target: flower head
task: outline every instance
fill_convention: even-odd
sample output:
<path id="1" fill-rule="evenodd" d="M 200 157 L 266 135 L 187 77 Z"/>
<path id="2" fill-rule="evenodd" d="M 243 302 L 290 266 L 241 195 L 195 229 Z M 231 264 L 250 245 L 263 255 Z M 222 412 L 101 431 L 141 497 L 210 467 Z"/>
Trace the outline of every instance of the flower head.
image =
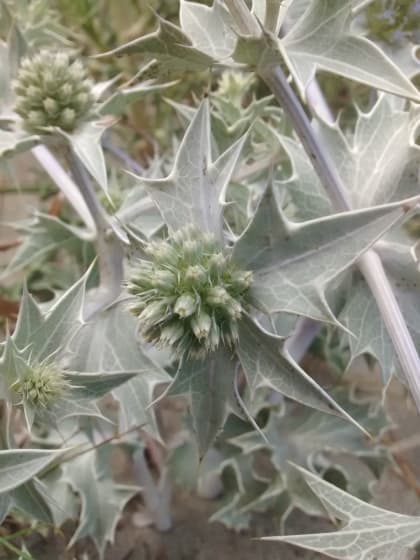
<path id="1" fill-rule="evenodd" d="M 129 292 L 135 296 L 131 309 L 139 318 L 141 334 L 150 342 L 172 347 L 178 355 L 201 357 L 214 350 L 221 344 L 232 345 L 237 338 L 237 324 L 243 311 L 246 293 L 252 282 L 252 272 L 239 270 L 232 261 L 230 255 L 224 252 L 211 234 L 203 233 L 190 226 L 177 231 L 168 241 L 152 242 L 146 249 L 151 261 L 142 261 L 138 270 L 133 273 L 129 285 Z"/>
<path id="2" fill-rule="evenodd" d="M 25 377 L 13 386 L 16 393 L 19 394 L 23 401 L 38 409 L 47 409 L 59 399 L 70 386 L 60 368 L 53 364 L 35 365 L 26 373 Z"/>
<path id="3" fill-rule="evenodd" d="M 68 132 L 72 132 L 80 122 L 88 117 L 94 102 L 92 91 L 92 83 L 87 77 L 87 73 L 80 61 L 71 61 L 68 54 L 60 51 L 54 52 L 44 49 L 33 57 L 25 58 L 20 67 L 17 78 L 14 84 L 14 90 L 17 96 L 15 110 L 22 118 L 26 129 L 31 132 L 44 132 L 45 127 L 58 127 Z"/>

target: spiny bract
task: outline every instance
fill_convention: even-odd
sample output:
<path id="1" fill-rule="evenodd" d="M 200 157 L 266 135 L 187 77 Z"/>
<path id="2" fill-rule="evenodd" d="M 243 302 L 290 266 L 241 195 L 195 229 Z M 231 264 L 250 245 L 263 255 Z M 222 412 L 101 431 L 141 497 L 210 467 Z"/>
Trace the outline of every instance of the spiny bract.
<path id="1" fill-rule="evenodd" d="M 81 62 L 77 60 L 72 62 L 68 54 L 60 51 L 54 53 L 44 49 L 31 58 L 26 58 L 22 61 L 14 87 L 16 97 L 15 111 L 22 117 L 25 128 L 30 132 L 45 133 L 45 127 L 58 127 L 68 132 L 73 132 L 80 122 L 88 118 L 94 102 L 92 90 L 92 83 L 87 77 L 87 73 Z"/>
<path id="2" fill-rule="evenodd" d="M 25 376 L 25 377 L 12 387 L 18 395 L 19 394 L 23 401 L 38 409 L 46 409 L 59 399 L 70 386 L 60 368 L 53 364 L 34 365 Z"/>
<path id="3" fill-rule="evenodd" d="M 140 330 L 145 339 L 161 346 L 171 346 L 179 356 L 202 358 L 209 352 L 213 351 L 221 344 L 231 346 L 238 337 L 238 322 L 243 311 L 244 297 L 252 282 L 252 272 L 239 270 L 226 252 L 222 250 L 212 234 L 202 233 L 191 225 L 178 231 L 166 241 L 151 243 L 146 250 L 152 261 L 141 261 L 139 268 L 133 274 L 128 287 L 130 293 L 136 296 L 130 310 L 139 317 Z"/>

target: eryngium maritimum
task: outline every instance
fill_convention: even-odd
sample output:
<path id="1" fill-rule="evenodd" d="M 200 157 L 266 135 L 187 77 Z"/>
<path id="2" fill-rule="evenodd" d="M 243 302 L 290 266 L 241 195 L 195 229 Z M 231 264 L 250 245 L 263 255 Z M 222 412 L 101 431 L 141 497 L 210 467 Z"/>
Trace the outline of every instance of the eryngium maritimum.
<path id="1" fill-rule="evenodd" d="M 32 367 L 25 377 L 13 386 L 15 392 L 19 394 L 25 402 L 38 409 L 46 409 L 59 399 L 70 386 L 61 370 L 53 364 L 45 364 Z"/>
<path id="2" fill-rule="evenodd" d="M 72 132 L 84 119 L 88 118 L 94 102 L 92 91 L 92 83 L 87 77 L 87 73 L 80 61 L 71 61 L 68 54 L 60 51 L 54 53 L 44 49 L 31 58 L 25 58 L 20 67 L 14 86 L 16 97 L 15 111 L 23 118 L 24 127 L 30 132 L 41 133 L 45 132 L 45 127 L 58 127 L 67 132 Z"/>
<path id="3" fill-rule="evenodd" d="M 131 311 L 138 316 L 141 333 L 147 341 L 162 346 L 170 346 L 180 356 L 200 358 L 213 351 L 221 344 L 231 346 L 237 338 L 237 325 L 242 313 L 246 293 L 252 282 L 252 272 L 239 270 L 232 261 L 229 255 L 220 248 L 213 235 L 199 232 L 196 228 L 189 226 L 178 231 L 166 241 L 151 243 L 146 249 L 151 261 L 141 261 L 138 268 L 133 274 L 128 286 L 129 292 L 135 296 Z"/>

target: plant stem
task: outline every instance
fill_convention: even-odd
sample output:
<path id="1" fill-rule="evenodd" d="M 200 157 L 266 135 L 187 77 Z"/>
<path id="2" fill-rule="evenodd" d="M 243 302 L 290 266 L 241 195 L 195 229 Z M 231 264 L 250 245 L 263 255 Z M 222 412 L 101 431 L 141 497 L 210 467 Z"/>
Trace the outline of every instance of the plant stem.
<path id="1" fill-rule="evenodd" d="M 261 30 L 256 20 L 250 12 L 244 0 L 225 0 L 225 3 L 233 18 L 237 26 L 240 33 L 246 35 L 257 35 L 257 36 L 261 34 Z"/>
<path id="2" fill-rule="evenodd" d="M 121 293 L 123 277 L 123 260 L 124 254 L 121 242 L 116 235 L 114 231 L 108 215 L 99 201 L 95 192 L 90 178 L 86 170 L 70 146 L 66 152 L 66 156 L 73 176 L 79 187 L 80 192 L 96 226 L 97 234 L 96 243 L 100 280 L 99 286 L 90 292 L 90 296 L 86 303 L 84 311 L 85 319 L 89 319 L 96 313 L 104 309 L 113 303 Z"/>
<path id="3" fill-rule="evenodd" d="M 339 211 L 350 210 L 351 206 L 345 188 L 336 170 L 332 164 L 326 152 L 320 148 L 319 142 L 315 135 L 313 128 L 301 104 L 295 95 L 282 70 L 279 64 L 266 66 L 263 62 L 260 66 L 258 73 L 268 86 L 277 100 L 291 120 L 294 128 L 298 135 L 304 148 L 308 155 L 317 174 L 320 178 L 325 189 L 335 208 Z"/>
<path id="4" fill-rule="evenodd" d="M 102 142 L 104 149 L 117 159 L 121 161 L 129 170 L 136 174 L 141 175 L 145 172 L 144 168 L 127 153 L 122 149 L 116 145 L 106 136 L 105 136 Z"/>
<path id="5" fill-rule="evenodd" d="M 351 204 L 344 185 L 336 169 L 316 135 L 315 131 L 301 104 L 289 84 L 279 63 L 269 62 L 262 57 L 257 72 L 266 83 L 290 119 L 310 159 L 317 174 L 336 210 L 341 211 L 351 210 Z M 420 358 L 380 259 L 374 251 L 370 250 L 363 254 L 359 259 L 357 263 L 374 297 L 382 316 L 398 358 L 419 411 L 420 411 Z M 246 8 L 241 0 L 227 3 L 232 15 L 243 33 L 253 35 L 253 28 L 243 12 Z M 326 118 L 331 123 L 332 117 L 316 82 L 312 87 L 311 97 L 315 100 Z M 230 4 L 241 5 L 241 10 L 240 18 L 231 8 Z M 248 10 L 249 17 L 253 17 Z"/>
<path id="6" fill-rule="evenodd" d="M 383 320 L 392 341 L 402 369 L 405 374 L 410 390 L 416 404 L 418 410 L 420 411 L 420 360 L 416 348 L 401 311 L 397 300 L 387 277 L 380 258 L 374 251 L 370 250 L 361 257 L 358 262 L 358 266 L 374 296 Z"/>
<path id="7" fill-rule="evenodd" d="M 83 221 L 92 234 L 96 234 L 96 229 L 95 222 L 77 186 L 50 151 L 43 144 L 32 148 L 32 154 L 37 160 L 58 187 Z"/>

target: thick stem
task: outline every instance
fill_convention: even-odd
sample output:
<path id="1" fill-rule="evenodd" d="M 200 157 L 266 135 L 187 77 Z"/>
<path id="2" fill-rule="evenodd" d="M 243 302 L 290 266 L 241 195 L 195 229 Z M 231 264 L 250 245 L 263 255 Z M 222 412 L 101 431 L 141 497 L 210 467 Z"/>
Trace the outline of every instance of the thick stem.
<path id="1" fill-rule="evenodd" d="M 246 35 L 257 36 L 261 35 L 261 30 L 256 20 L 250 12 L 244 0 L 225 0 L 225 3 L 233 18 L 237 26 L 240 33 Z"/>
<path id="2" fill-rule="evenodd" d="M 325 189 L 335 208 L 339 211 L 345 211 L 350 209 L 351 205 L 344 186 L 339 175 L 330 160 L 326 152 L 321 147 L 310 122 L 301 104 L 294 93 L 283 72 L 279 64 L 266 66 L 262 64 L 259 69 L 259 74 L 266 83 L 285 112 L 289 116 L 302 144 L 310 159 L 317 174 L 320 178 Z"/>
<path id="3" fill-rule="evenodd" d="M 91 233 L 96 234 L 96 227 L 95 222 L 77 186 L 49 150 L 43 144 L 32 148 L 32 154 L 37 160 L 58 187 L 83 221 Z"/>
<path id="4" fill-rule="evenodd" d="M 380 257 L 373 251 L 368 251 L 358 260 L 358 266 L 374 296 L 389 335 L 392 341 L 401 366 L 405 374 L 412 395 L 419 411 L 420 411 L 420 359 L 405 320 L 401 312 L 398 302 L 386 276 Z"/>
<path id="5" fill-rule="evenodd" d="M 291 121 L 311 161 L 318 176 L 334 206 L 339 211 L 345 211 L 351 209 L 351 203 L 341 179 L 336 169 L 322 145 L 319 141 L 307 115 L 286 79 L 279 63 L 267 63 L 263 56 L 258 69 L 259 76 L 265 81 Z M 420 411 L 420 359 L 409 331 L 379 257 L 374 251 L 369 251 L 358 259 L 358 265 L 368 284 L 380 310 L 390 337 L 419 411 Z M 319 105 L 327 119 L 331 121 L 330 114 L 325 103 Z M 241 13 L 241 20 L 245 33 L 249 34 L 251 30 L 250 25 L 245 30 L 246 18 Z M 312 97 L 316 97 L 315 92 L 317 85 L 313 85 Z M 231 10 L 232 16 L 236 14 Z"/>
<path id="6" fill-rule="evenodd" d="M 79 187 L 80 191 L 96 225 L 97 233 L 96 243 L 100 278 L 100 285 L 90 292 L 84 310 L 85 319 L 88 319 L 98 312 L 109 306 L 117 299 L 121 292 L 123 277 L 123 260 L 124 254 L 121 242 L 114 233 L 108 216 L 99 201 L 92 185 L 89 175 L 71 148 L 66 152 L 68 162 L 74 178 Z"/>

